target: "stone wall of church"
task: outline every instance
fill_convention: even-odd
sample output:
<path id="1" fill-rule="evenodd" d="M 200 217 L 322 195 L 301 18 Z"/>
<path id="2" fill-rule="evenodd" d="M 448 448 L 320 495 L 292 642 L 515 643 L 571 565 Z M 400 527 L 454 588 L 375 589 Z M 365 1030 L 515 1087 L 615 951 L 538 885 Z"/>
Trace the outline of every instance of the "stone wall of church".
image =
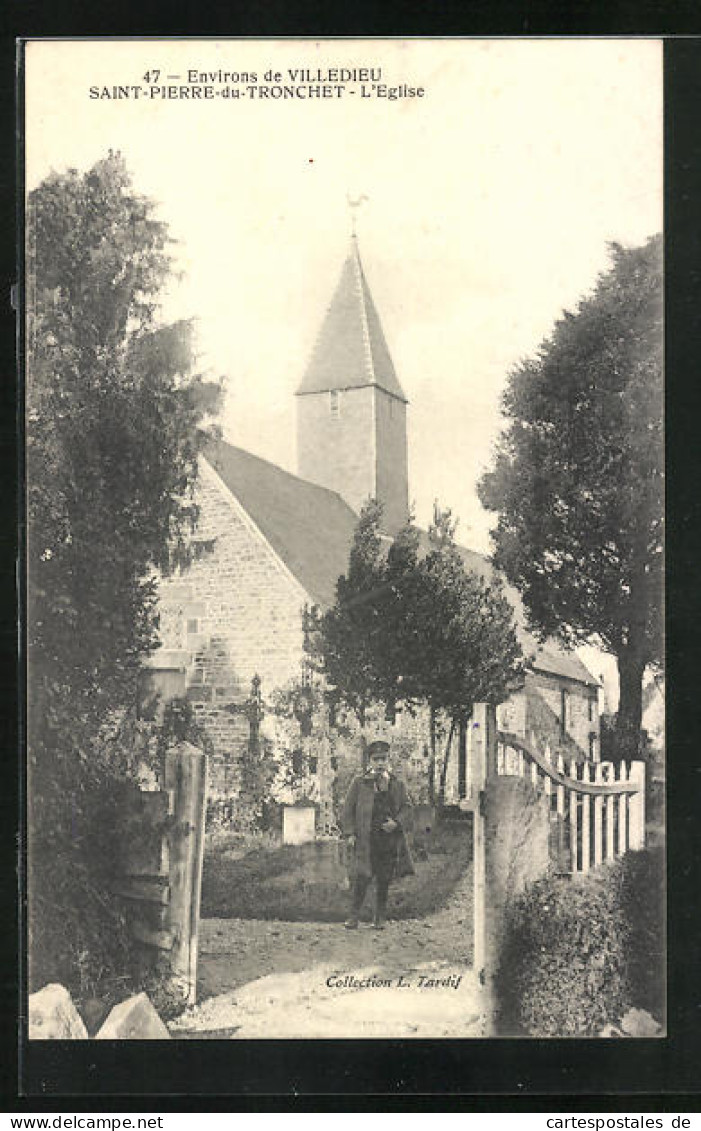
<path id="1" fill-rule="evenodd" d="M 303 654 L 302 611 L 305 596 L 299 585 L 285 570 L 270 547 L 239 509 L 213 473 L 205 468 L 198 483 L 198 501 L 202 512 L 196 538 L 202 552 L 197 560 L 177 577 L 163 580 L 160 587 L 160 634 L 163 648 L 187 657 L 186 694 L 216 747 L 210 782 L 216 791 L 235 787 L 237 754 L 249 736 L 247 720 L 226 708 L 243 703 L 249 695 L 253 676 L 260 675 L 264 695 L 299 675 Z"/>
<path id="2" fill-rule="evenodd" d="M 297 460 L 298 474 L 303 478 L 337 492 L 358 513 L 366 500 L 375 495 L 374 452 L 374 389 L 366 387 L 357 389 L 339 390 L 334 402 L 329 391 L 297 396 Z"/>
<path id="3" fill-rule="evenodd" d="M 384 527 L 387 533 L 394 534 L 404 525 L 408 516 L 408 471 L 406 409 L 405 403 L 376 388 L 376 473 L 377 477 L 376 496 L 384 505 L 383 517 Z"/>

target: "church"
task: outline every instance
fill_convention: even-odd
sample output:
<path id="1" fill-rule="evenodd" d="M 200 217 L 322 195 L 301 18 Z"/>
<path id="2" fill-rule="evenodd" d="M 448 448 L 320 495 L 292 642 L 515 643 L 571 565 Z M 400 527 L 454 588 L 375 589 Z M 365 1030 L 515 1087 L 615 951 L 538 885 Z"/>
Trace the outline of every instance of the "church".
<path id="1" fill-rule="evenodd" d="M 148 662 L 150 685 L 164 697 L 186 695 L 215 745 L 212 787 L 224 791 L 242 735 L 242 715 L 254 675 L 259 678 L 262 699 L 300 679 L 304 668 L 303 608 L 328 608 L 334 601 L 337 578 L 347 571 L 349 552 L 359 511 L 369 497 L 382 502 L 385 533 L 392 537 L 409 516 L 409 472 L 407 450 L 407 400 L 394 366 L 354 236 L 307 366 L 295 394 L 298 462 L 296 475 L 223 440 L 211 444 L 201 461 L 196 493 L 201 517 L 195 534 L 196 560 L 179 575 L 160 581 L 160 647 Z M 551 640 L 540 646 L 526 631 L 524 611 L 516 591 L 506 589 L 514 607 L 521 645 L 530 662 L 523 684 L 497 712 L 501 728 L 537 739 L 567 757 L 595 761 L 599 758 L 599 684 L 581 661 Z M 485 557 L 461 546 L 465 568 L 488 578 L 493 569 Z M 451 776 L 458 799 L 464 788 L 464 767 Z"/>

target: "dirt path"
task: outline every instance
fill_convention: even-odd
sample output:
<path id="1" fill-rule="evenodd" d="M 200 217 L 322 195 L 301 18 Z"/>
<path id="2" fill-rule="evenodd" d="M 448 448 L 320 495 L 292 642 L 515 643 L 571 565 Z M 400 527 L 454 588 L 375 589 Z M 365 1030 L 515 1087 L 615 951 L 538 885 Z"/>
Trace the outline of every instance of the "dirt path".
<path id="1" fill-rule="evenodd" d="M 390 922 L 383 933 L 363 925 L 356 931 L 345 931 L 340 924 L 211 919 L 202 921 L 199 964 L 200 1004 L 184 1014 L 172 1027 L 173 1036 L 192 1039 L 211 1037 L 252 1038 L 429 1037 L 487 1036 L 488 1005 L 472 971 L 472 874 L 470 869 L 457 886 L 447 908 L 424 919 Z"/>

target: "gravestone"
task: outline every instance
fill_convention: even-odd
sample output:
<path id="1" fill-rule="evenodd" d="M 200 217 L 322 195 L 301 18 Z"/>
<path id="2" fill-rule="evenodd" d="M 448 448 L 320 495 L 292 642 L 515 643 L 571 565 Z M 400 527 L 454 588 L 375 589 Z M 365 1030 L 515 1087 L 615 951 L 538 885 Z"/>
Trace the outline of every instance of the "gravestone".
<path id="1" fill-rule="evenodd" d="M 285 806 L 283 810 L 283 843 L 293 845 L 306 843 L 315 839 L 316 812 L 314 805 L 296 805 L 294 806 Z"/>

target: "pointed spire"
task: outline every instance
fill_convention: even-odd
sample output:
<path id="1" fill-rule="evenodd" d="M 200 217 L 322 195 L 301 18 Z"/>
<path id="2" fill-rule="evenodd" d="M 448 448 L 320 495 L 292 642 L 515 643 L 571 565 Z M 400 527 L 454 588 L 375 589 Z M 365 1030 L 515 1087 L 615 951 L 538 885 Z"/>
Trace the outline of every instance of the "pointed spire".
<path id="1" fill-rule="evenodd" d="M 339 281 L 325 316 L 303 379 L 297 391 L 297 395 L 370 386 L 376 386 L 406 403 L 407 399 L 398 380 L 375 305 L 372 298 L 359 255 L 357 235 L 353 231 L 348 255 L 344 263 Z M 349 197 L 349 206 L 356 207 L 361 201 L 352 202 Z"/>

